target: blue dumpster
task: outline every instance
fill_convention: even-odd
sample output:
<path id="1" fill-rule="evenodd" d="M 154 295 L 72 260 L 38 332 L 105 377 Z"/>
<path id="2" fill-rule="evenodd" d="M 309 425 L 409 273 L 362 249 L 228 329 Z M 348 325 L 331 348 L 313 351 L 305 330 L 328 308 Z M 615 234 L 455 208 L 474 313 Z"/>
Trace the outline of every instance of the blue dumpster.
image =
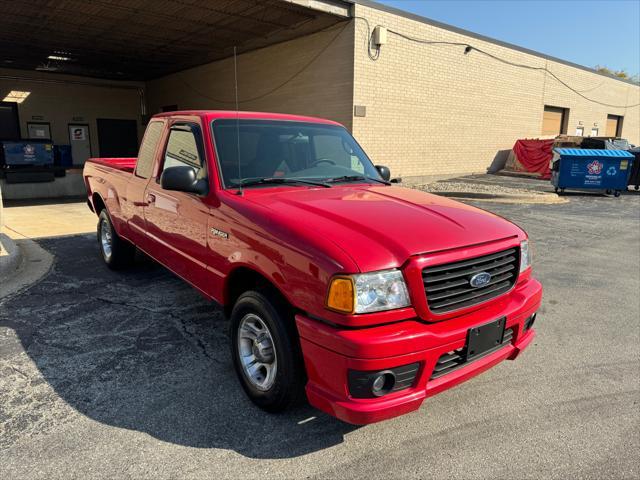
<path id="1" fill-rule="evenodd" d="M 54 161 L 53 156 L 53 147 L 51 142 L 47 142 L 29 140 L 25 141 L 3 141 L 2 145 L 6 166 L 48 166 L 53 165 Z"/>
<path id="2" fill-rule="evenodd" d="M 606 150 L 559 148 L 554 150 L 551 181 L 556 191 L 564 192 L 565 188 L 574 189 L 596 189 L 605 190 L 609 193 L 614 193 L 616 197 L 620 195 L 620 191 L 626 190 L 628 178 L 631 171 L 634 159 L 634 155 L 627 151 L 619 150 Z"/>

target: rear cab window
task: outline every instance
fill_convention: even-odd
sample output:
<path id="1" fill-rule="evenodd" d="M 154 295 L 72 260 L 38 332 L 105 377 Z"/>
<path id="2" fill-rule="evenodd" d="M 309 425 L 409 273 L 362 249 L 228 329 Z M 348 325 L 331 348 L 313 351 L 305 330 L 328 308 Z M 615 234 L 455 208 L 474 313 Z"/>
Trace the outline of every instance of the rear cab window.
<path id="1" fill-rule="evenodd" d="M 155 155 L 160 139 L 161 139 L 164 125 L 164 121 L 152 121 L 147 126 L 143 140 L 139 150 L 138 158 L 136 164 L 135 176 L 147 179 L 152 175 L 154 165 Z"/>

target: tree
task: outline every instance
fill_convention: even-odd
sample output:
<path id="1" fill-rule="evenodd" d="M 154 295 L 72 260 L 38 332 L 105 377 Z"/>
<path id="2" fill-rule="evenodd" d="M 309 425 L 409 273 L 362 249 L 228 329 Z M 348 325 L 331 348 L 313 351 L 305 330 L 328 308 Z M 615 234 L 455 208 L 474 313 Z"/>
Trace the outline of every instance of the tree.
<path id="1" fill-rule="evenodd" d="M 619 78 L 633 81 L 635 83 L 640 83 L 640 77 L 637 75 L 630 75 L 627 71 L 623 69 L 619 70 L 613 70 L 605 66 L 596 65 L 595 70 L 602 73 L 615 77 Z"/>

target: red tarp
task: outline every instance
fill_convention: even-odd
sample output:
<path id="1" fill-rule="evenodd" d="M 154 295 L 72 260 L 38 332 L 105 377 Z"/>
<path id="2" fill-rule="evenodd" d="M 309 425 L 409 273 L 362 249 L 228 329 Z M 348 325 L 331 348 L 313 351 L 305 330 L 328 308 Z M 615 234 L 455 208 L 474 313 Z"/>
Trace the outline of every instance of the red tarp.
<path id="1" fill-rule="evenodd" d="M 551 173 L 549 166 L 553 155 L 552 149 L 554 144 L 554 139 L 545 140 L 534 139 L 530 140 L 517 140 L 513 148 L 518 161 L 527 172 L 532 172 L 539 173 L 543 179 L 550 179 Z"/>

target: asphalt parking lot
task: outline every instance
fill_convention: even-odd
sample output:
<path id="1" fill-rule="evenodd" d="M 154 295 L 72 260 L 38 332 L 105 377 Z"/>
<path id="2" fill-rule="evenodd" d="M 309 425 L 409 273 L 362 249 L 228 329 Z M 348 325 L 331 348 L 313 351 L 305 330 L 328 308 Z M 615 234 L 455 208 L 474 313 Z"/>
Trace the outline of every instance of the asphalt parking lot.
<path id="1" fill-rule="evenodd" d="M 283 415 L 267 415 L 252 405 L 244 396 L 232 370 L 225 321 L 221 312 L 187 285 L 151 261 L 140 257 L 135 268 L 125 273 L 112 273 L 101 263 L 94 234 L 88 234 L 42 239 L 38 243 L 56 257 L 51 272 L 33 288 L 0 302 L 0 478 L 118 477 L 153 478 L 199 477 L 220 478 L 605 478 L 639 478 L 640 470 L 640 195 L 630 192 L 617 199 L 596 195 L 569 195 L 570 203 L 554 205 L 477 204 L 508 218 L 526 229 L 534 243 L 534 270 L 546 289 L 537 324 L 538 335 L 534 344 L 514 362 L 506 362 L 467 383 L 427 400 L 419 411 L 384 423 L 360 427 L 346 425 L 307 406 Z"/>

